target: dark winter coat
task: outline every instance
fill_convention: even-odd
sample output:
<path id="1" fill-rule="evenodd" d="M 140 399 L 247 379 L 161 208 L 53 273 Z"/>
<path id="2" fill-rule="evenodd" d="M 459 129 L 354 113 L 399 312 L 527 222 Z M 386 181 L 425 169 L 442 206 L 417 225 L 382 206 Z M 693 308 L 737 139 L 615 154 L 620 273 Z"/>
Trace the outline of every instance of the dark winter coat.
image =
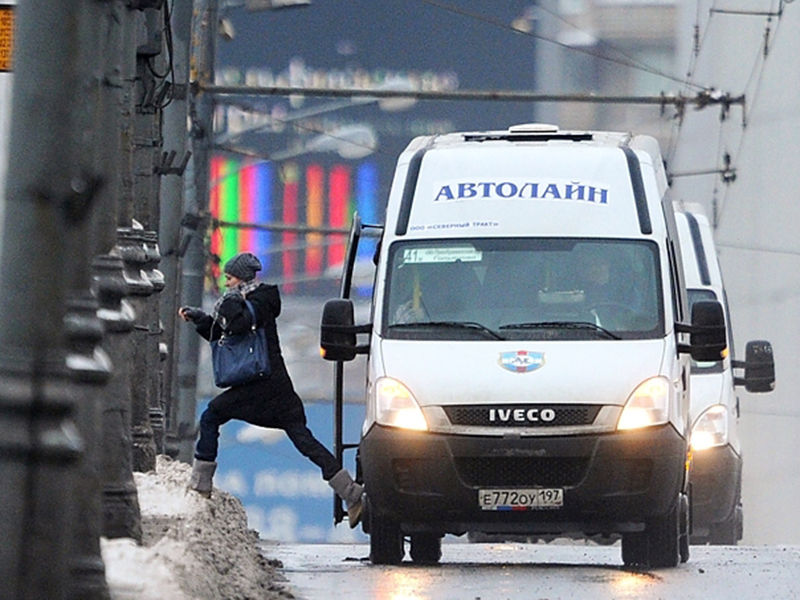
<path id="1" fill-rule="evenodd" d="M 234 418 L 257 426 L 283 429 L 300 452 L 320 467 L 324 480 L 328 481 L 341 469 L 341 465 L 329 450 L 316 439 L 308 428 L 303 404 L 295 390 L 283 360 L 277 330 L 276 319 L 281 313 L 281 301 L 277 286 L 262 283 L 246 295 L 255 310 L 257 326 L 264 327 L 266 333 L 271 370 L 270 376 L 226 389 L 210 401 L 200 418 L 200 435 L 195 448 L 195 458 L 206 461 L 215 461 L 218 451 L 219 427 Z M 216 340 L 223 334 L 219 322 L 225 322 L 225 335 L 244 334 L 251 326 L 251 315 L 243 299 L 233 296 L 224 300 L 218 308 L 219 323 L 210 315 L 205 315 L 195 320 L 196 331 L 207 340 Z"/>
<path id="2" fill-rule="evenodd" d="M 289 378 L 283 359 L 277 329 L 276 320 L 281 311 L 281 299 L 277 285 L 261 284 L 246 296 L 252 305 L 256 315 L 256 326 L 265 328 L 271 371 L 275 379 Z M 225 300 L 218 309 L 221 319 L 215 321 L 211 315 L 205 315 L 195 321 L 195 326 L 198 333 L 207 340 L 212 341 L 219 339 L 223 332 L 220 322 L 226 323 L 225 335 L 235 335 L 245 333 L 250 329 L 252 322 L 251 315 L 242 297 L 233 297 Z"/>

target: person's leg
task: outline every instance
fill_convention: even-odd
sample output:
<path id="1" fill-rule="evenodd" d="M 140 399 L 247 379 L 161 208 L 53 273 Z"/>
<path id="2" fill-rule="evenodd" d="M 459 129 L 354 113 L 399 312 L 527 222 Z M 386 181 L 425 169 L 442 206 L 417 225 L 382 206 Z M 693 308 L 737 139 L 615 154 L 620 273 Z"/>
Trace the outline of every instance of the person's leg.
<path id="1" fill-rule="evenodd" d="M 268 427 L 279 427 L 284 430 L 299 452 L 311 460 L 321 469 L 323 478 L 347 504 L 349 525 L 352 529 L 359 523 L 361 516 L 363 487 L 355 482 L 347 471 L 341 467 L 335 457 L 322 443 L 317 440 L 307 426 L 307 422 L 303 405 L 288 376 L 283 379 L 276 379 L 269 389 L 267 406 L 271 409 L 262 411 L 261 424 Z M 275 422 L 270 421 L 274 418 Z"/>
<path id="2" fill-rule="evenodd" d="M 231 418 L 224 409 L 214 405 L 212 401 L 202 414 L 200 418 L 199 429 L 199 436 L 195 446 L 195 450 L 194 457 L 199 460 L 210 461 L 216 460 L 218 449 L 219 428 Z"/>
<path id="3" fill-rule="evenodd" d="M 354 481 L 348 471 L 340 466 L 334 455 L 320 442 L 313 435 L 304 422 L 299 421 L 284 425 L 284 430 L 297 449 L 321 469 L 323 478 L 346 504 L 348 515 L 348 522 L 351 528 L 355 528 L 361 520 L 363 487 Z"/>
<path id="4" fill-rule="evenodd" d="M 313 435 L 313 434 L 304 422 L 293 423 L 282 426 L 287 435 L 299 452 L 308 458 L 321 469 L 323 479 L 327 482 L 341 469 L 334 455 L 320 442 Z"/>
<path id="5" fill-rule="evenodd" d="M 239 394 L 235 387 L 215 397 L 201 415 L 199 431 L 199 437 L 195 446 L 193 468 L 189 483 L 188 488 L 210 498 L 213 487 L 213 478 L 217 465 L 216 459 L 218 450 L 219 429 L 223 424 L 236 417 L 236 408 Z"/>

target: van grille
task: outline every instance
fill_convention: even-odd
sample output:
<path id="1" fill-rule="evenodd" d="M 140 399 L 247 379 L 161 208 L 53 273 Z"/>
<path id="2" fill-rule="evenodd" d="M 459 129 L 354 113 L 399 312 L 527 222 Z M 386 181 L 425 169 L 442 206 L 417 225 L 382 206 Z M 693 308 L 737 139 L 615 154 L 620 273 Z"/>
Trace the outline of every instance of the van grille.
<path id="1" fill-rule="evenodd" d="M 462 481 L 467 485 L 473 487 L 521 487 L 530 486 L 553 487 L 567 487 L 576 486 L 585 476 L 589 463 L 589 458 L 563 457 L 464 457 L 455 459 L 456 468 Z"/>
<path id="2" fill-rule="evenodd" d="M 446 414 L 452 425 L 471 426 L 506 427 L 519 427 L 523 426 L 548 427 L 589 425 L 593 423 L 602 406 L 595 405 L 491 405 L 473 406 L 456 405 L 443 407 Z M 520 408 L 526 413 L 531 409 L 537 409 L 536 415 L 542 415 L 542 411 L 551 410 L 554 415 L 553 420 L 546 421 L 541 418 L 537 421 L 515 420 L 508 411 L 513 411 Z"/>

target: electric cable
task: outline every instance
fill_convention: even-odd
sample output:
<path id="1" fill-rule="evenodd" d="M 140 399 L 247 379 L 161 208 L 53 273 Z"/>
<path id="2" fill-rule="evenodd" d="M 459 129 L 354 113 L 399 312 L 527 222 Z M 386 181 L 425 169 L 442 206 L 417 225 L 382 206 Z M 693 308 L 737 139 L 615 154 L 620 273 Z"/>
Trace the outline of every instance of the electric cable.
<path id="1" fill-rule="evenodd" d="M 610 48 L 625 58 L 625 60 L 616 59 L 591 50 L 580 48 L 531 32 L 523 31 L 511 25 L 489 17 L 434 0 L 418 0 L 424 3 L 459 15 L 475 19 L 512 32 L 516 34 L 538 39 L 575 52 L 586 54 L 593 57 L 645 72 L 679 83 L 692 86 L 699 90 L 706 89 L 703 87 L 650 66 L 645 63 L 629 56 L 612 45 L 604 42 L 603 46 Z M 549 11 L 538 5 L 538 8 L 552 15 Z M 579 27 L 569 24 L 575 29 L 582 31 Z"/>

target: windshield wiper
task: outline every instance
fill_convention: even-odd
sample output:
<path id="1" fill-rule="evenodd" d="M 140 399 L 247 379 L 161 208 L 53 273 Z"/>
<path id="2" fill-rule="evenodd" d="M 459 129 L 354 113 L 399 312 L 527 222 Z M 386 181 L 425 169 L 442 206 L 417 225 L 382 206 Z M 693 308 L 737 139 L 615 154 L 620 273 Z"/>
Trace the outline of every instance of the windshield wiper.
<path id="1" fill-rule="evenodd" d="M 505 340 L 506 338 L 502 336 L 495 331 L 478 322 L 466 321 L 434 321 L 430 322 L 420 321 L 411 323 L 402 323 L 391 325 L 390 328 L 403 328 L 426 327 L 457 328 L 478 330 L 488 334 L 493 338 L 499 340 Z"/>
<path id="2" fill-rule="evenodd" d="M 568 329 L 589 329 L 600 332 L 613 339 L 619 340 L 623 338 L 597 324 L 590 322 L 552 321 L 546 322 L 531 322 L 508 324 L 500 326 L 499 329 L 545 329 L 549 328 Z"/>

